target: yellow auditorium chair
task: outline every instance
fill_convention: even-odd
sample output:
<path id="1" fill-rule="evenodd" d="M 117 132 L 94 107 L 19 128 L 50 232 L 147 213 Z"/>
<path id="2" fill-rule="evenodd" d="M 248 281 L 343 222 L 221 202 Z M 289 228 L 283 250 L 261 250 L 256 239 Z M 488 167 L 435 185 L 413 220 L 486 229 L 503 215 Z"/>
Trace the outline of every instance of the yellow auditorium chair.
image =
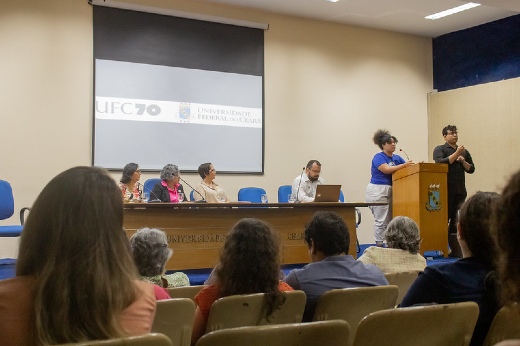
<path id="1" fill-rule="evenodd" d="M 193 299 L 199 291 L 208 286 L 206 285 L 196 285 L 194 286 L 187 286 L 181 287 L 167 288 L 166 290 L 171 298 L 188 298 L 193 300 Z"/>
<path id="2" fill-rule="evenodd" d="M 298 323 L 302 321 L 306 300 L 306 294 L 302 291 L 285 291 L 286 299 L 283 305 L 273 313 L 272 317 L 268 321 L 262 313 L 264 301 L 264 293 L 244 295 L 236 295 L 221 298 L 214 302 L 210 310 L 206 328 L 206 333 L 217 330 L 247 326 L 253 326 L 271 324 Z"/>
<path id="3" fill-rule="evenodd" d="M 516 303 L 515 304 L 502 307 L 495 316 L 484 342 L 482 346 L 491 346 L 503 340 L 516 339 L 520 339 L 520 304 Z"/>
<path id="4" fill-rule="evenodd" d="M 193 326 L 196 306 L 192 299 L 186 298 L 177 298 L 157 301 L 156 315 L 155 316 L 152 327 L 152 333 L 161 333 L 167 336 L 175 346 L 189 346 L 191 341 L 191 337 Z"/>
<path id="5" fill-rule="evenodd" d="M 317 346 L 321 345 L 332 346 L 347 346 L 346 339 L 347 341 L 350 330 L 348 323 L 340 320 L 329 321 L 261 326 L 252 326 L 220 330 L 206 334 L 199 339 L 196 346 L 293 346 Z"/>
<path id="6" fill-rule="evenodd" d="M 479 312 L 478 304 L 471 302 L 464 302 L 462 303 L 433 305 L 385 310 L 372 313 L 367 316 L 359 323 L 353 345 L 358 346 L 394 345 L 405 346 L 437 346 L 441 345 L 460 346 L 469 346 Z"/>
<path id="7" fill-rule="evenodd" d="M 409 289 L 418 276 L 420 271 L 412 271 L 408 272 L 394 273 L 388 274 L 384 274 L 390 286 L 391 285 L 396 285 L 399 289 L 399 293 L 397 298 L 396 305 L 399 305 Z"/>
<path id="8" fill-rule="evenodd" d="M 313 321 L 320 321 L 340 319 L 346 321 L 350 325 L 351 331 L 347 345 L 352 345 L 358 324 L 364 317 L 373 312 L 386 309 L 393 309 L 398 295 L 398 286 L 380 286 L 338 289 L 332 290 L 325 293 L 318 300 L 314 314 Z"/>
<path id="9" fill-rule="evenodd" d="M 93 341 L 89 341 L 77 343 L 72 343 L 62 344 L 58 346 L 71 346 L 75 345 L 78 346 L 173 346 L 170 340 L 167 336 L 160 334 L 145 334 L 145 335 L 130 337 L 109 339 L 105 340 Z"/>

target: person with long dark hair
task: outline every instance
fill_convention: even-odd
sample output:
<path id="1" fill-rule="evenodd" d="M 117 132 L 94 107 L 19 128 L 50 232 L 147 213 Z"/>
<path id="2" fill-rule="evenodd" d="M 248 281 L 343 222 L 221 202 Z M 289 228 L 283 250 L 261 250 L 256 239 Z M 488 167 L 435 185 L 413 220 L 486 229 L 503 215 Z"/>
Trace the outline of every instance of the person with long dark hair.
<path id="1" fill-rule="evenodd" d="M 197 305 L 192 337 L 192 345 L 204 334 L 211 306 L 218 298 L 234 295 L 260 293 L 265 293 L 264 316 L 268 317 L 285 302 L 285 295 L 282 291 L 289 291 L 293 290 L 288 284 L 279 281 L 280 264 L 279 259 L 279 237 L 268 225 L 258 219 L 243 219 L 236 224 L 228 234 L 220 256 L 220 262 L 216 269 L 216 282 L 200 291 L 194 299 Z"/>
<path id="2" fill-rule="evenodd" d="M 135 163 L 128 163 L 123 169 L 122 176 L 120 180 L 119 187 L 121 190 L 124 202 L 141 202 L 142 195 L 142 191 L 140 187 L 139 181 L 141 176 L 141 172 L 139 166 Z"/>
<path id="3" fill-rule="evenodd" d="M 493 192 L 478 192 L 463 204 L 459 212 L 459 219 L 457 227 L 457 236 L 462 250 L 463 258 L 451 263 L 443 263 L 426 267 L 414 282 L 401 302 L 400 307 L 406 307 L 418 304 L 435 303 L 442 304 L 472 301 L 476 302 L 479 306 L 480 313 L 476 324 L 470 346 L 482 345 L 494 317 L 499 307 L 496 290 L 496 278 L 494 260 L 496 248 L 491 229 L 491 222 L 494 202 L 498 199 L 499 195 Z"/>
<path id="4" fill-rule="evenodd" d="M 382 151 L 378 153 L 373 157 L 371 167 L 371 180 L 366 189 L 366 202 L 383 202 L 388 204 L 369 207 L 374 217 L 374 236 L 376 245 L 382 247 L 384 239 L 383 234 L 392 218 L 392 174 L 397 171 L 413 164 L 413 161 L 406 161 L 398 155 L 394 154 L 397 142 L 397 138 L 393 136 L 386 130 L 379 129 L 373 136 L 373 141 Z"/>
<path id="5" fill-rule="evenodd" d="M 123 204 L 121 193 L 113 179 L 102 169 L 91 167 L 74 167 L 60 174 L 50 181 L 37 198 L 22 232 L 15 278 L 0 280 L 0 345 L 49 345 L 80 342 L 143 334 L 150 332 L 155 312 L 155 300 L 153 286 L 137 280 L 137 272 L 126 235 L 123 229 Z"/>

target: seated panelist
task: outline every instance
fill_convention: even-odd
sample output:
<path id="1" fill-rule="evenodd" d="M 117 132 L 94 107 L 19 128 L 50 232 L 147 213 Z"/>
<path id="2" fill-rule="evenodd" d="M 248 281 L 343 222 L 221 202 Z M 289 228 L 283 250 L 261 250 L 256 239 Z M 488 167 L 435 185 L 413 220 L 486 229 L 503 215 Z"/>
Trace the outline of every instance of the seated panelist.
<path id="1" fill-rule="evenodd" d="M 150 194 L 150 202 L 178 203 L 185 201 L 186 197 L 184 193 L 183 186 L 179 182 L 180 178 L 180 174 L 179 170 L 177 166 L 172 164 L 168 164 L 161 169 L 160 177 L 162 181 L 156 184 L 153 188 Z"/>
<path id="2" fill-rule="evenodd" d="M 199 174 L 203 180 L 200 183 L 195 189 L 194 196 L 195 200 L 198 201 L 203 199 L 207 202 L 212 203 L 225 203 L 230 202 L 225 192 L 214 180 L 216 176 L 216 171 L 211 163 L 204 163 L 199 166 L 198 171 Z"/>
<path id="3" fill-rule="evenodd" d="M 138 164 L 134 163 L 128 163 L 123 169 L 122 176 L 120 180 L 119 187 L 121 190 L 124 202 L 141 202 L 142 190 L 141 192 L 139 188 L 140 184 L 139 181 L 141 176 L 141 172 Z"/>

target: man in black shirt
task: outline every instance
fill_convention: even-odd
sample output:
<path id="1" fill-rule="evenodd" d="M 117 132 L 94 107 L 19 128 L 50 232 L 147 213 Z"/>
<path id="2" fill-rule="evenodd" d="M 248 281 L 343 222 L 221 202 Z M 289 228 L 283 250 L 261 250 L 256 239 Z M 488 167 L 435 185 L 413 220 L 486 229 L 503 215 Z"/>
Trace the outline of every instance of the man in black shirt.
<path id="1" fill-rule="evenodd" d="M 457 146 L 458 135 L 456 126 L 452 125 L 447 125 L 442 131 L 446 143 L 435 148 L 433 154 L 433 158 L 436 163 L 445 163 L 449 164 L 449 169 L 447 177 L 448 191 L 448 218 L 449 224 L 448 228 L 449 244 L 453 257 L 463 257 L 456 237 L 457 229 L 456 219 L 458 209 L 465 200 L 467 195 L 465 184 L 465 172 L 472 174 L 476 170 L 472 158 L 470 154 L 463 145 Z"/>

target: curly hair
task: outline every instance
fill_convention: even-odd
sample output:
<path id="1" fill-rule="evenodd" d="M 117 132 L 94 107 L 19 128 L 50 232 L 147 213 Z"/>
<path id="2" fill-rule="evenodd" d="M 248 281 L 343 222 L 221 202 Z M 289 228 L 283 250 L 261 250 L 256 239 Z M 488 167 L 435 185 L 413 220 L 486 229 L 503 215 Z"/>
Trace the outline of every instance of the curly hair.
<path id="1" fill-rule="evenodd" d="M 162 168 L 160 175 L 160 179 L 164 181 L 168 181 L 173 179 L 174 177 L 179 176 L 179 170 L 177 165 L 169 164 L 168 164 Z"/>
<path id="2" fill-rule="evenodd" d="M 391 143 L 392 138 L 397 145 L 398 141 L 396 137 L 391 135 L 388 130 L 380 129 L 375 132 L 375 133 L 373 137 L 373 142 L 377 145 L 378 145 L 381 150 L 383 150 L 383 148 L 384 144 Z"/>
<path id="3" fill-rule="evenodd" d="M 315 249 L 321 252 L 326 256 L 331 256 L 343 253 L 348 253 L 350 242 L 350 235 L 347 226 L 341 217 L 332 212 L 316 212 L 313 216 L 312 220 L 306 225 L 304 233 L 304 239 L 308 246 L 311 247 L 311 239 L 313 240 Z"/>
<path id="4" fill-rule="evenodd" d="M 503 190 L 502 195 L 497 199 L 494 208 L 493 230 L 496 237 L 497 245 L 501 250 L 498 254 L 497 263 L 503 298 L 504 302 L 520 301 L 520 262 L 520 170 L 511 177 L 511 178 Z"/>
<path id="5" fill-rule="evenodd" d="M 278 235 L 265 223 L 257 219 L 247 218 L 236 223 L 227 236 L 220 257 L 220 264 L 216 270 L 217 277 L 221 287 L 220 293 L 221 297 L 242 294 L 265 293 L 265 304 L 263 308 L 266 318 L 270 318 L 275 310 L 279 308 L 285 301 L 285 293 L 278 291 L 280 266 L 279 261 L 279 253 L 280 243 Z"/>
<path id="6" fill-rule="evenodd" d="M 387 243 L 388 247 L 408 251 L 412 254 L 417 254 L 419 250 L 419 245 L 421 241 L 419 228 L 416 222 L 411 218 L 404 216 L 397 216 L 390 221 L 384 233 L 384 236 Z"/>
<path id="7" fill-rule="evenodd" d="M 448 131 L 455 132 L 457 132 L 457 127 L 454 125 L 447 125 L 447 126 L 443 128 L 442 133 L 443 137 L 444 136 L 448 135 Z"/>
<path id="8" fill-rule="evenodd" d="M 166 263 L 173 253 L 173 250 L 169 249 L 166 235 L 163 231 L 153 228 L 151 229 L 146 227 L 139 230 L 131 236 L 130 241 L 132 251 L 136 266 L 141 276 L 148 277 L 160 275 L 164 273 Z"/>
<path id="9" fill-rule="evenodd" d="M 123 168 L 122 175 L 122 176 L 120 180 L 121 183 L 126 184 L 130 182 L 132 178 L 131 178 L 134 172 L 136 172 L 139 167 L 138 164 L 134 163 L 129 163 Z"/>

